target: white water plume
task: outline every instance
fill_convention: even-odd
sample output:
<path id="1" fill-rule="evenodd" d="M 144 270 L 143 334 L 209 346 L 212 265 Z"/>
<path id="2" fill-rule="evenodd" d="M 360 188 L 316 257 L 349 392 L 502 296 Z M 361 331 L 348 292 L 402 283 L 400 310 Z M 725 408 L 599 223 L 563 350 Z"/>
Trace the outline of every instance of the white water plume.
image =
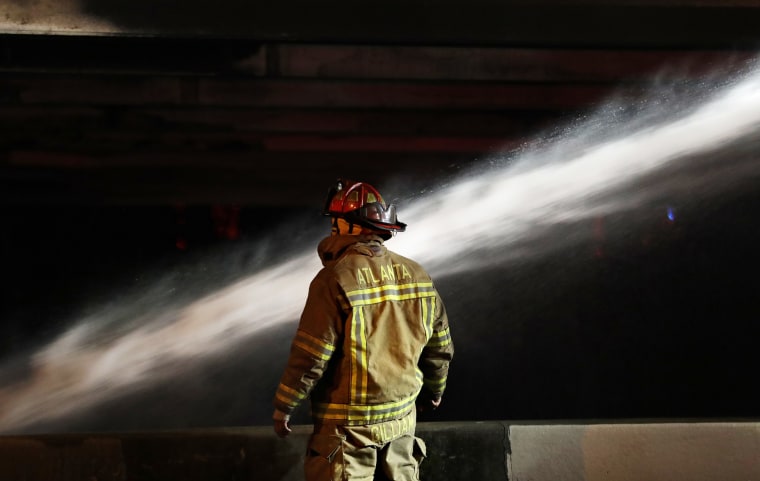
<path id="1" fill-rule="evenodd" d="M 641 127 L 632 132 L 625 128 L 617 138 L 585 147 L 580 154 L 568 158 L 566 152 L 556 147 L 542 154 L 530 152 L 517 159 L 505 168 L 491 168 L 417 201 L 404 211 L 415 231 L 394 241 L 394 248 L 424 262 L 440 275 L 478 268 L 476 257 L 464 255 L 474 246 L 481 250 L 500 249 L 504 256 L 526 255 L 525 250 L 511 249 L 547 226 L 573 223 L 599 215 L 631 210 L 644 205 L 663 190 L 677 198 L 690 190 L 693 196 L 705 195 L 704 189 L 723 189 L 728 181 L 737 178 L 746 180 L 760 173 L 760 161 L 753 158 L 731 162 L 717 152 L 730 143 L 755 141 L 760 123 L 760 74 L 756 74 L 718 94 L 703 105 L 678 118 Z M 647 185 L 638 190 L 635 184 L 643 178 L 671 167 L 676 162 L 687 174 L 666 180 L 663 185 Z M 707 165 L 697 158 L 706 153 L 715 153 L 715 159 Z M 540 248 L 532 244 L 530 255 L 538 255 Z M 484 262 L 494 263 L 493 257 Z"/>
<path id="2" fill-rule="evenodd" d="M 682 194 L 696 188 L 728 189 L 735 181 L 756 178 L 760 173 L 760 163 L 751 158 L 740 162 L 726 161 L 726 156 L 719 157 L 726 165 L 710 164 L 709 154 L 733 143 L 756 139 L 760 122 L 760 74 L 754 74 L 716 93 L 702 105 L 674 119 L 671 111 L 666 121 L 638 126 L 633 130 L 621 124 L 619 137 L 576 146 L 588 133 L 580 129 L 559 140 L 552 148 L 526 152 L 504 162 L 494 161 L 492 166 L 425 194 L 402 206 L 401 217 L 411 228 L 388 243 L 389 247 L 426 265 L 435 278 L 482 267 L 485 263 L 504 262 L 517 256 L 540 255 L 549 248 L 561 248 L 560 240 L 540 238 L 547 227 L 576 222 L 595 216 L 638 208 L 662 193 Z M 78 322 L 67 332 L 32 356 L 29 378 L 0 389 L 0 431 L 14 432 L 27 426 L 78 414 L 143 386 L 158 383 L 185 368 L 187 361 L 200 359 L 246 341 L 268 327 L 296 320 L 302 308 L 309 282 L 320 267 L 313 247 L 317 240 L 302 253 L 183 306 L 156 314 L 128 330 L 106 337 L 96 332 L 109 316 L 107 310 Z M 636 188 L 637 182 L 667 172 L 667 179 L 648 189 Z M 499 254 L 482 261 L 470 254 L 480 250 Z M 562 146 L 575 144 L 572 156 Z"/>

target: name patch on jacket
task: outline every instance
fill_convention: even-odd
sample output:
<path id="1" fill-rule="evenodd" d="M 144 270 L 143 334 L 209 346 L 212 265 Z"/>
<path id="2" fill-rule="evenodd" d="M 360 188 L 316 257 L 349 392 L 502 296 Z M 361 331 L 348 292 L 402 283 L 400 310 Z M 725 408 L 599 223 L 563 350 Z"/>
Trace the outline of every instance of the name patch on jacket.
<path id="1" fill-rule="evenodd" d="M 372 425 L 370 428 L 373 441 L 377 444 L 382 444 L 396 439 L 407 434 L 414 434 L 415 430 L 415 420 L 413 416 L 408 415 L 399 420 L 395 420 Z"/>
<path id="2" fill-rule="evenodd" d="M 366 267 L 356 269 L 356 279 L 359 286 L 375 285 L 384 282 L 393 282 L 406 279 L 411 279 L 412 275 L 405 264 L 389 264 L 384 266 L 380 266 L 379 271 Z"/>

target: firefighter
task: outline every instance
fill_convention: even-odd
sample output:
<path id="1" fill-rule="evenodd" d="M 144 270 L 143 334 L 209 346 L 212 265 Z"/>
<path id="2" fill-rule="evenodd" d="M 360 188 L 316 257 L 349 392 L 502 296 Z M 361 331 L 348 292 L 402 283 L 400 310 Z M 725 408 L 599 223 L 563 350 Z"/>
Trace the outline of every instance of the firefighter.
<path id="1" fill-rule="evenodd" d="M 274 430 L 282 438 L 290 433 L 289 417 L 304 399 L 310 398 L 313 432 L 309 439 L 304 465 L 306 481 L 335 481 L 378 478 L 394 481 L 419 480 L 419 466 L 426 455 L 425 443 L 415 433 L 417 411 L 437 409 L 446 385 L 448 369 L 454 350 L 444 305 L 430 277 L 420 265 L 387 249 L 383 243 L 407 226 L 397 220 L 395 205 L 386 205 L 378 190 L 366 183 L 340 180 L 328 193 L 324 213 L 331 218 L 331 235 L 318 244 L 318 253 L 324 266 L 311 282 L 305 306 L 291 346 L 290 356 L 275 395 Z"/>

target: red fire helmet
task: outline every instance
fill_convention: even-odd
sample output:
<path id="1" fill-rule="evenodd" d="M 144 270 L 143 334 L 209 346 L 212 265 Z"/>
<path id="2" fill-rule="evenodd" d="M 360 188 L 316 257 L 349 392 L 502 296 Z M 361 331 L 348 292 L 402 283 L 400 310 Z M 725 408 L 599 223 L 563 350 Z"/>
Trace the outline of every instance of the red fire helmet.
<path id="1" fill-rule="evenodd" d="M 343 179 L 339 179 L 336 183 L 328 192 L 323 215 L 342 218 L 351 223 L 356 224 L 375 230 L 384 231 L 392 234 L 396 232 L 403 232 L 407 225 L 398 221 L 395 205 L 387 205 L 378 191 L 370 184 Z"/>

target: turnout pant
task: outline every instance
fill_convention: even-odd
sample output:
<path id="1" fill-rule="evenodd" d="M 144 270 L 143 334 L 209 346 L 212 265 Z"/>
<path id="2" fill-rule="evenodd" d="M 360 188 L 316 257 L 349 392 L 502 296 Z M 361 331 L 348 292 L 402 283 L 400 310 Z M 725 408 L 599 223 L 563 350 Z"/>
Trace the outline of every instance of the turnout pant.
<path id="1" fill-rule="evenodd" d="M 414 409 L 402 419 L 361 426 L 350 426 L 326 424 L 315 424 L 314 431 L 309 440 L 304 466 L 306 481 L 342 481 L 355 480 L 370 481 L 374 479 L 393 481 L 419 481 L 419 465 L 426 456 L 426 448 L 423 440 L 415 436 L 416 414 Z"/>

